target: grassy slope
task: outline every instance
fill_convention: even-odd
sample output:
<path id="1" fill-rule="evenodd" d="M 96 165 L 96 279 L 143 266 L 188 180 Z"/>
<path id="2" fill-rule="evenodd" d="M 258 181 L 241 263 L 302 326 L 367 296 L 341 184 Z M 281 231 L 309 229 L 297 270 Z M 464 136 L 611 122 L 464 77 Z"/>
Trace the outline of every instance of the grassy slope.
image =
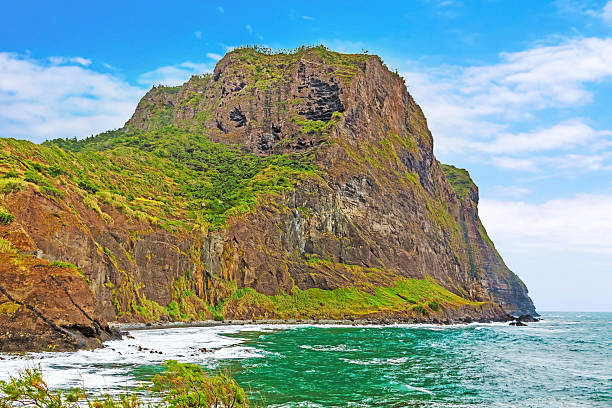
<path id="1" fill-rule="evenodd" d="M 295 287 L 291 294 L 284 293 L 273 296 L 262 295 L 249 287 L 236 291 L 222 304 L 218 306 L 218 311 L 226 315 L 243 315 L 250 311 L 255 311 L 252 317 L 256 319 L 267 318 L 296 319 L 302 318 L 323 319 L 337 319 L 353 317 L 359 318 L 369 315 L 402 312 L 411 315 L 421 315 L 426 316 L 439 312 L 443 306 L 454 308 L 464 305 L 479 306 L 483 302 L 471 302 L 446 290 L 431 278 L 423 280 L 416 279 L 398 278 L 392 286 L 372 287 L 367 289 L 350 287 L 331 290 L 313 289 L 301 290 Z"/>

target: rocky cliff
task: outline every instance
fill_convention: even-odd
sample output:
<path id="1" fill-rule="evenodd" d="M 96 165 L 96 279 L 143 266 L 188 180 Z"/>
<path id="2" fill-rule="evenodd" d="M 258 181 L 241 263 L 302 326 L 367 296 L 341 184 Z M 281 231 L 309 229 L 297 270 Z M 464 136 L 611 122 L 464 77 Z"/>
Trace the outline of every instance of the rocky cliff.
<path id="1" fill-rule="evenodd" d="M 35 279 L 41 272 L 34 263 L 65 262 L 81 272 L 98 314 L 92 320 L 180 320 L 218 318 L 357 318 L 435 321 L 505 318 L 506 314 L 535 314 L 524 283 L 506 267 L 477 216 L 478 190 L 465 170 L 439 164 L 433 155 L 433 140 L 425 118 L 399 76 L 389 71 L 377 56 L 337 54 L 319 46 L 282 54 L 247 47 L 230 52 L 219 62 L 213 74 L 193 77 L 181 87 L 155 87 L 145 95 L 124 128 L 83 140 L 55 140 L 40 146 L 7 139 L 1 141 L 2 201 L 0 235 L 7 252 L 26 263 L 20 272 Z M 69 291 L 76 287 L 72 281 L 59 285 Z M 0 319 L 16 319 L 4 313 Z"/>

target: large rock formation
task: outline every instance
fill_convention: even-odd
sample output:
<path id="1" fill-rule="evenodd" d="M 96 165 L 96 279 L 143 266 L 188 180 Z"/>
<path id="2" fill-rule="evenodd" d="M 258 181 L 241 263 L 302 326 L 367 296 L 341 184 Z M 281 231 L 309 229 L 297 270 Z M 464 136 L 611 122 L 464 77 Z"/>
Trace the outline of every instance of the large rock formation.
<path id="1" fill-rule="evenodd" d="M 287 317 L 286 304 L 314 289 L 346 290 L 378 297 L 377 288 L 394 288 L 400 282 L 430 282 L 431 294 L 417 293 L 414 301 L 384 307 L 330 311 L 326 304 L 293 307 L 291 316 L 320 317 L 390 317 L 416 320 L 451 320 L 466 317 L 504 318 L 507 314 L 536 314 L 523 282 L 505 266 L 477 216 L 478 190 L 465 171 L 437 163 L 433 153 L 433 140 L 422 111 L 409 94 L 401 77 L 389 71 L 377 56 L 336 54 L 318 46 L 288 54 L 272 54 L 252 49 L 233 50 L 219 62 L 213 74 L 195 77 L 179 87 L 156 87 L 144 96 L 125 128 L 82 141 L 55 141 L 43 147 L 9 140 L 2 143 L 3 156 L 11 158 L 0 170 L 5 172 L 3 208 L 15 218 L 0 231 L 7 241 L 15 241 L 5 230 L 18 228 L 41 259 L 70 262 L 80 268 L 88 280 L 104 319 L 143 320 L 206 318 L 222 314 L 233 318 Z M 395 294 L 407 300 L 408 291 Z M 18 187 L 8 189 L 9 180 Z"/>
<path id="2" fill-rule="evenodd" d="M 28 350 L 35 351 L 69 351 L 81 348 L 92 348 L 99 347 L 102 341 L 118 337 L 118 333 L 109 328 L 107 322 L 100 318 L 98 302 L 79 269 L 71 265 L 58 262 L 50 263 L 45 260 L 23 254 L 31 251 L 34 247 L 26 235 L 18 229 L 5 228 L 3 232 L 5 236 L 11 237 L 14 244 L 4 246 L 0 258 L 0 352 L 8 352 Z"/>

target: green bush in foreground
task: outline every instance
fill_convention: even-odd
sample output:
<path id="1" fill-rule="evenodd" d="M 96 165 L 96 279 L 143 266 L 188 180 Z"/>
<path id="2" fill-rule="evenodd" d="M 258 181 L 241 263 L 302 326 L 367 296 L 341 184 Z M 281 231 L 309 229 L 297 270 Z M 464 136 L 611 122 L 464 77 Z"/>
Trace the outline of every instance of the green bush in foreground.
<path id="1" fill-rule="evenodd" d="M 0 408 L 32 407 L 45 408 L 134 408 L 143 406 L 152 407 L 187 408 L 216 408 L 227 407 L 242 408 L 250 406 L 244 390 L 232 379 L 223 374 L 219 374 L 213 377 L 209 376 L 200 366 L 189 364 L 182 364 L 171 360 L 164 363 L 165 371 L 152 379 L 148 391 L 158 402 L 145 402 L 142 396 L 135 394 L 127 394 L 115 397 L 109 395 L 91 398 L 82 388 L 68 391 L 51 391 L 42 378 L 42 373 L 40 369 L 25 369 L 16 376 L 7 381 L 0 381 Z"/>

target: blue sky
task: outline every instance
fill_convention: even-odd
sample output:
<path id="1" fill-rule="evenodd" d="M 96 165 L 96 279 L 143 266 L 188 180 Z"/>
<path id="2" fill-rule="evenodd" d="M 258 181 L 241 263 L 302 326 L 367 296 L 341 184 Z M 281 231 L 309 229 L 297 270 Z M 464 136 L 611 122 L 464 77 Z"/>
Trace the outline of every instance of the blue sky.
<path id="1" fill-rule="evenodd" d="M 231 1 L 123 2 L 25 1 L 0 4 L 0 136 L 40 141 L 57 137 L 83 137 L 122 125 L 128 119 L 141 96 L 154 84 L 180 84 L 192 74 L 210 71 L 223 54 L 237 45 L 258 44 L 274 48 L 291 48 L 304 44 L 322 43 L 341 52 L 359 52 L 363 49 L 381 56 L 391 69 L 397 69 L 427 116 L 433 135 L 438 159 L 468 169 L 481 189 L 480 211 L 486 227 L 509 266 L 524 279 L 539 310 L 612 310 L 612 1 L 430 0 L 390 3 L 377 7 L 373 2 L 255 2 Z"/>

